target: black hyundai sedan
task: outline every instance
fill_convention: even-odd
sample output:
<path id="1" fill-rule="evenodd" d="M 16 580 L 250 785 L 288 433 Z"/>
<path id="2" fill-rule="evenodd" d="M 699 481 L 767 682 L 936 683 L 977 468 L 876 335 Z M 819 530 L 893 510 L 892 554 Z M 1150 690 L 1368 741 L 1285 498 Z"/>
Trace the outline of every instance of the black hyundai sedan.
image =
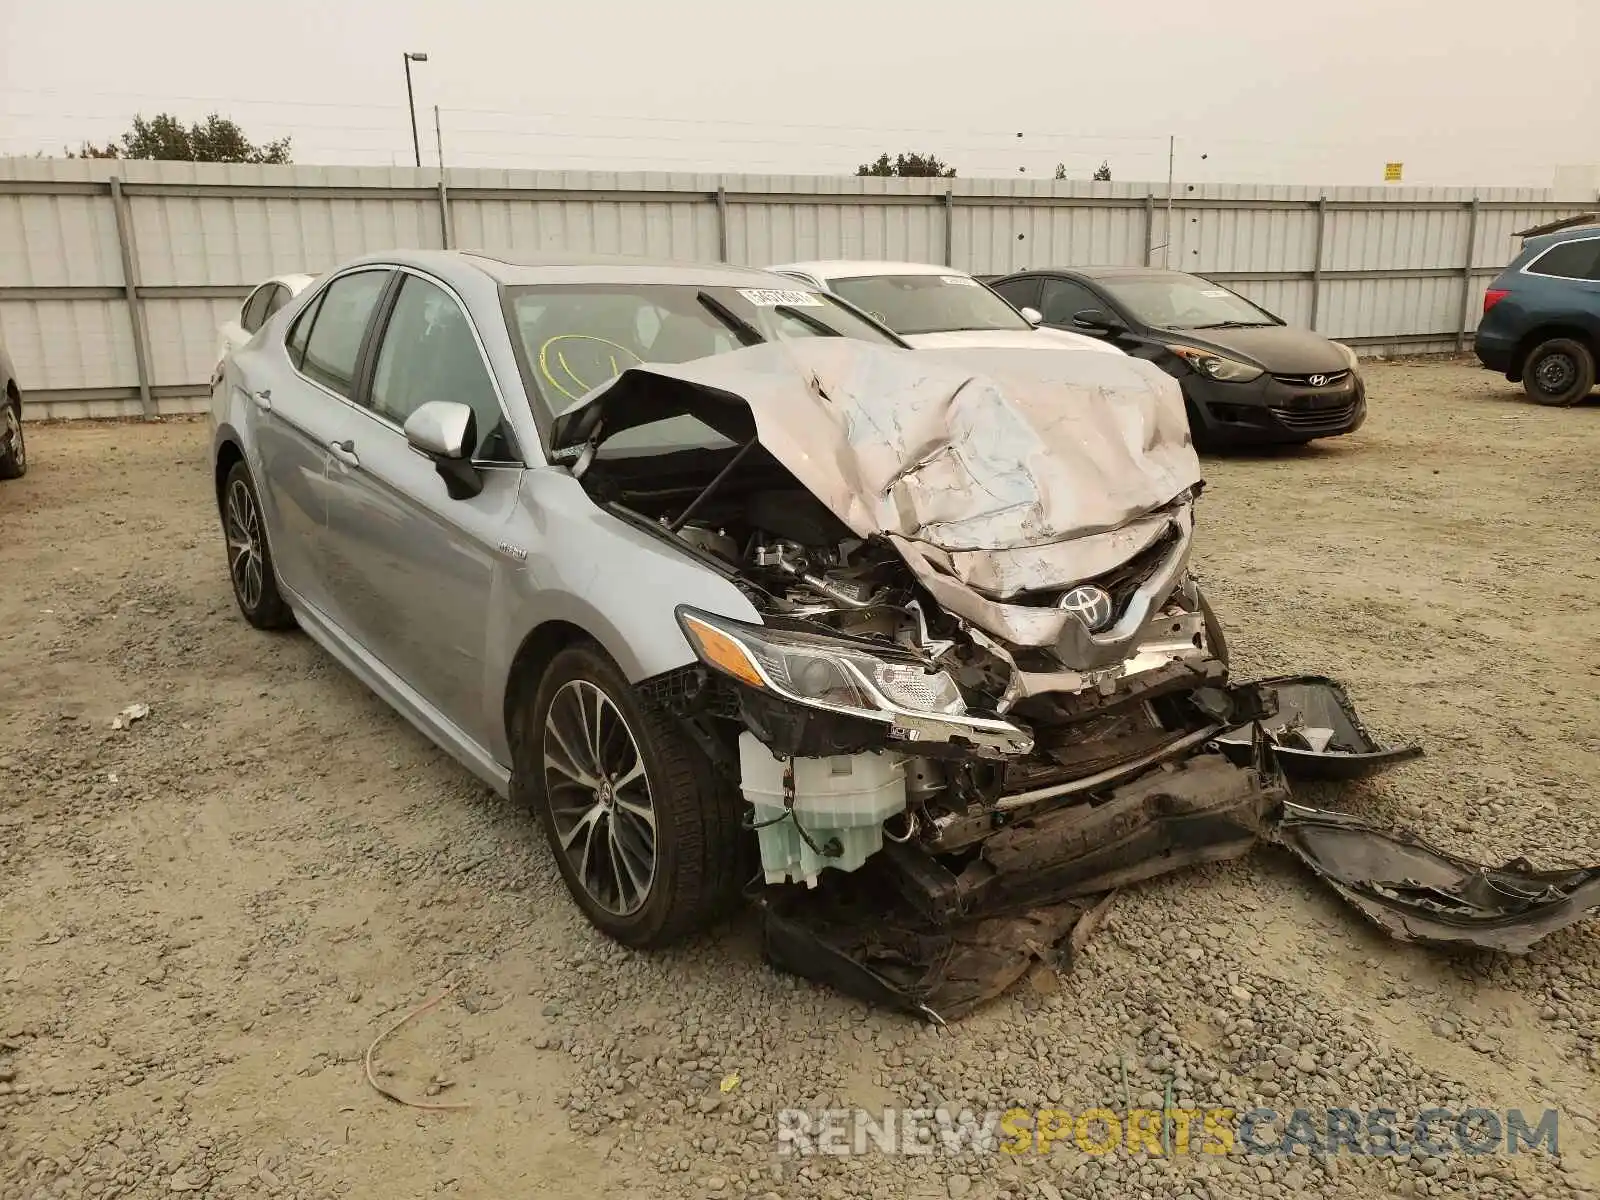
<path id="1" fill-rule="evenodd" d="M 1354 432 L 1366 418 L 1365 388 L 1354 351 L 1313 332 L 1294 327 L 1232 290 L 1196 275 L 1152 268 L 1090 267 L 1031 270 L 984 280 L 1015 307 L 1031 307 L 1042 313 L 1044 325 L 1102 337 L 1131 355 L 1150 359 L 1181 381 L 1196 444 L 1204 446 L 1299 443 Z"/>

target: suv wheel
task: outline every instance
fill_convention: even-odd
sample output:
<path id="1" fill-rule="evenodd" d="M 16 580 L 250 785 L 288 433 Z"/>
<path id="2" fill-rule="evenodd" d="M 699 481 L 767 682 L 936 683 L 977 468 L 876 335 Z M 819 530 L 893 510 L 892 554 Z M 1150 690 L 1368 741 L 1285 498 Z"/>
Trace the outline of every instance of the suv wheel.
<path id="1" fill-rule="evenodd" d="M 1526 359 L 1523 371 L 1524 389 L 1530 398 L 1543 405 L 1564 406 L 1573 404 L 1587 396 L 1594 388 L 1596 380 L 1596 365 L 1594 355 L 1586 345 L 1573 339 L 1555 338 L 1536 346 Z"/>
<path id="2" fill-rule="evenodd" d="M 24 476 L 27 468 L 26 447 L 19 406 L 15 401 L 5 404 L 0 416 L 0 446 L 8 447 L 0 452 L 0 479 L 15 479 Z"/>
<path id="3" fill-rule="evenodd" d="M 709 757 L 666 715 L 644 706 L 619 670 L 596 646 L 579 644 L 557 653 L 526 710 L 516 715 L 514 761 L 518 790 L 532 800 L 567 888 L 590 921 L 613 939 L 638 949 L 662 946 L 703 928 L 722 912 L 737 890 L 741 835 L 738 794 L 716 777 Z"/>
<path id="4" fill-rule="evenodd" d="M 241 461 L 234 464 L 225 481 L 221 499 L 222 518 L 228 553 L 230 578 L 238 607 L 248 622 L 257 628 L 267 630 L 288 628 L 294 625 L 293 615 L 279 592 L 258 497 L 246 464 Z"/>

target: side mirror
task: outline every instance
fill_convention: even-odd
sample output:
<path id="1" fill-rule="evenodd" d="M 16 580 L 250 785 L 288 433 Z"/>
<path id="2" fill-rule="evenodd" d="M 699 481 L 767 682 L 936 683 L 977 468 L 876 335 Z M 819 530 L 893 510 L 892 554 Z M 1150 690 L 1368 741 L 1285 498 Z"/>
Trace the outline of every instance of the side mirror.
<path id="1" fill-rule="evenodd" d="M 1030 306 L 1025 306 L 1018 310 L 1025 320 L 1032 326 L 1036 328 L 1042 324 L 1044 318 L 1040 311 Z"/>
<path id="2" fill-rule="evenodd" d="M 473 444 L 469 436 L 474 432 L 475 414 L 469 406 L 455 402 L 431 401 L 423 404 L 413 411 L 404 424 L 404 433 L 411 449 L 435 461 L 468 458 Z"/>
<path id="3" fill-rule="evenodd" d="M 1087 332 L 1103 335 L 1113 335 L 1125 331 L 1125 326 L 1101 309 L 1086 309 L 1075 313 L 1071 323 L 1078 328 Z"/>
<path id="4" fill-rule="evenodd" d="M 481 493 L 483 485 L 482 475 L 470 460 L 477 441 L 475 412 L 465 404 L 443 401 L 430 401 L 419 406 L 407 419 L 403 427 L 407 443 L 413 451 L 433 461 L 452 499 L 466 499 Z"/>

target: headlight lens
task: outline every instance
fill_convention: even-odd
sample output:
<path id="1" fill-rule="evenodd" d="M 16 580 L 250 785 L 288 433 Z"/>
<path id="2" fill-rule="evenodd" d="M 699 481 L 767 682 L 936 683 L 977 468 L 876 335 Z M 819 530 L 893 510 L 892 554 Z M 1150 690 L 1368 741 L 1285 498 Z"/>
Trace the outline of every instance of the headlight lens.
<path id="1" fill-rule="evenodd" d="M 827 638 L 750 625 L 682 607 L 676 612 L 681 629 L 702 663 L 750 687 L 766 690 L 798 704 L 879 720 L 890 720 L 896 711 L 954 716 L 967 713 L 957 684 L 946 671 L 928 672 L 915 662 L 892 661 Z"/>
<path id="2" fill-rule="evenodd" d="M 1220 355 L 1214 351 L 1182 345 L 1168 345 L 1167 348 L 1180 357 L 1198 373 L 1212 379 L 1228 382 L 1248 382 L 1260 377 L 1264 373 L 1262 368 Z"/>
<path id="3" fill-rule="evenodd" d="M 1355 351 L 1350 347 L 1342 343 L 1335 342 L 1334 344 L 1338 349 L 1346 360 L 1349 366 L 1352 371 L 1359 371 L 1359 360 Z"/>

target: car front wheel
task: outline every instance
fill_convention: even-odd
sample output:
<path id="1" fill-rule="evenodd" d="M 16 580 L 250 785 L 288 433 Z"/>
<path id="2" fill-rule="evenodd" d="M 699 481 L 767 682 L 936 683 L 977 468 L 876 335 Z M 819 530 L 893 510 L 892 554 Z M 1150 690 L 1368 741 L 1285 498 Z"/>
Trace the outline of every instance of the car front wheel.
<path id="1" fill-rule="evenodd" d="M 737 891 L 741 833 L 738 794 L 715 774 L 707 754 L 667 715 L 643 704 L 618 668 L 593 644 L 577 644 L 557 653 L 526 710 L 518 714 L 514 752 L 518 791 L 531 798 L 569 892 L 591 922 L 614 940 L 640 949 L 665 945 L 703 928 L 721 913 Z"/>
<path id="2" fill-rule="evenodd" d="M 0 479 L 19 479 L 26 473 L 27 465 L 25 438 L 18 403 L 12 402 L 5 404 L 0 416 Z"/>
<path id="3" fill-rule="evenodd" d="M 1523 373 L 1524 389 L 1529 397 L 1541 405 L 1564 406 L 1574 404 L 1585 397 L 1593 390 L 1596 380 L 1596 364 L 1594 355 L 1584 343 L 1568 338 L 1554 338 L 1536 346 L 1526 360 Z"/>
<path id="4" fill-rule="evenodd" d="M 294 623 L 293 614 L 279 592 L 258 496 L 246 464 L 242 461 L 235 463 L 228 473 L 220 500 L 231 582 L 238 607 L 248 622 L 257 628 L 269 630 L 290 628 Z"/>

